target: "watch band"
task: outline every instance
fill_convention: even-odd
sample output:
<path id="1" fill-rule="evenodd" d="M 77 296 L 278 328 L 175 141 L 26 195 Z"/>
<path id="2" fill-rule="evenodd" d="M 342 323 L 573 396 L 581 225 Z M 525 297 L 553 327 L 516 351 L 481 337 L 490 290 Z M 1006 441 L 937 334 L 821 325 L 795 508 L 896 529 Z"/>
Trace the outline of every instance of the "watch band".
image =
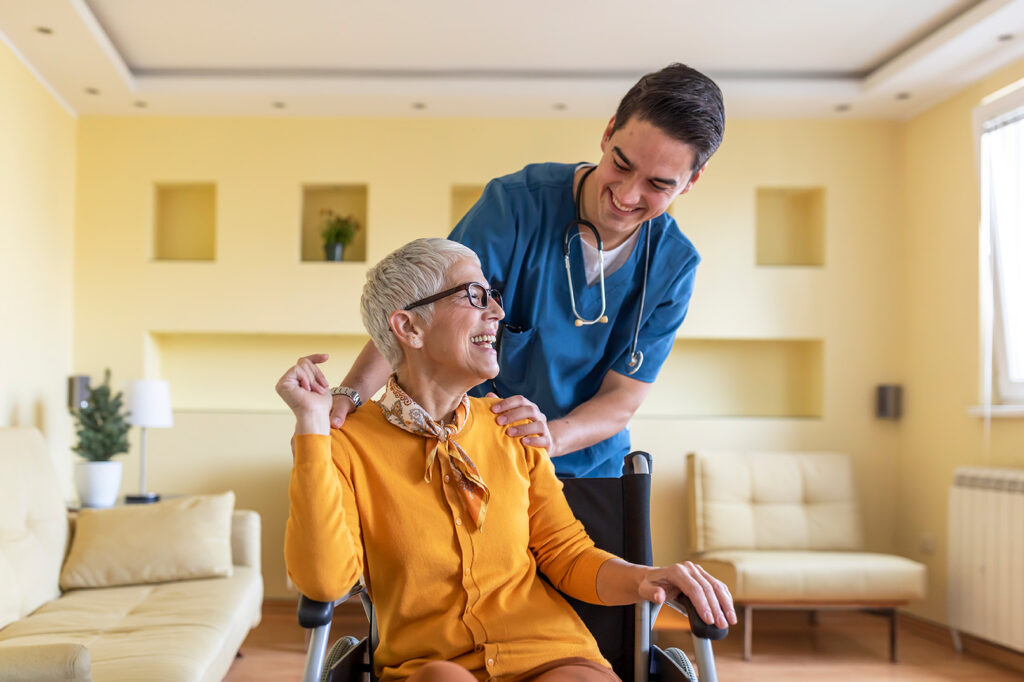
<path id="1" fill-rule="evenodd" d="M 330 392 L 332 396 L 343 395 L 349 398 L 354 404 L 357 409 L 363 404 L 359 393 L 354 389 L 344 386 L 340 386 L 333 387 Z"/>

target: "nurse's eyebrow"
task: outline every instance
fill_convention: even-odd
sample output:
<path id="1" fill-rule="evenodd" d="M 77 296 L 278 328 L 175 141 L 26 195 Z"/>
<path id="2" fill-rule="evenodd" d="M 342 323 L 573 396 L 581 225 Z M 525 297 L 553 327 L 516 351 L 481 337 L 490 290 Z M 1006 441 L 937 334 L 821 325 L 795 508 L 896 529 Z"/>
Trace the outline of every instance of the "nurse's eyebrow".
<path id="1" fill-rule="evenodd" d="M 628 167 L 632 168 L 633 163 L 629 160 L 618 146 L 613 146 L 613 151 L 619 158 L 622 164 Z M 678 184 L 676 180 L 669 178 L 662 178 L 654 177 L 649 180 L 653 182 L 665 185 L 668 187 L 674 187 Z"/>

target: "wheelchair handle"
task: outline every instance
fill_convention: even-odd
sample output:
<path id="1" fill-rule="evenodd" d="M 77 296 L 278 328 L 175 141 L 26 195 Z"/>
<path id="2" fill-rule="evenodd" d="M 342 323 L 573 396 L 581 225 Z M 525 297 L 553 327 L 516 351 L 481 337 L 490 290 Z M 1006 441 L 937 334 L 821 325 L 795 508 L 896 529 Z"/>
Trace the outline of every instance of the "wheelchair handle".
<path id="1" fill-rule="evenodd" d="M 668 604 L 688 617 L 691 632 L 699 638 L 715 641 L 720 640 L 727 636 L 728 632 L 728 627 L 722 628 L 705 623 L 697 614 L 694 606 L 688 596 L 681 592 L 675 599 L 669 601 Z"/>

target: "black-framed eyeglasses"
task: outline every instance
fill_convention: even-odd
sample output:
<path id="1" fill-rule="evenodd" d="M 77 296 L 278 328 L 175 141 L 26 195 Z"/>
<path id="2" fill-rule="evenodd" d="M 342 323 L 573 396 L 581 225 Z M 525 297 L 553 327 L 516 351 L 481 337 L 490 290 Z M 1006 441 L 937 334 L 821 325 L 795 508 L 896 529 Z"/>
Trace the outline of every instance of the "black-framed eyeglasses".
<path id="1" fill-rule="evenodd" d="M 467 293 L 469 302 L 477 309 L 487 309 L 491 298 L 501 307 L 502 301 L 500 292 L 492 288 L 488 288 L 478 282 L 468 282 L 438 293 L 410 304 L 403 309 L 407 311 L 420 306 L 432 303 L 451 295 L 463 291 Z"/>

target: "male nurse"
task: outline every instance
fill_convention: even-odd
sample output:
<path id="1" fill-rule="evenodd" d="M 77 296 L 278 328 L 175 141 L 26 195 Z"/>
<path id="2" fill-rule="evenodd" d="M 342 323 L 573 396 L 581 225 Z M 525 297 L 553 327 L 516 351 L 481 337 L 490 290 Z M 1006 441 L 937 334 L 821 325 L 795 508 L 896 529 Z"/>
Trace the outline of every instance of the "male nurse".
<path id="1" fill-rule="evenodd" d="M 499 341 L 500 373 L 493 383 L 475 388 L 477 395 L 495 393 L 503 399 L 493 406 L 499 423 L 530 420 L 507 431 L 527 444 L 547 448 L 559 476 L 620 476 L 624 456 L 630 451 L 628 424 L 656 378 L 689 307 L 699 255 L 666 210 L 678 196 L 690 192 L 724 135 L 724 110 L 721 91 L 711 79 L 685 65 L 673 64 L 641 78 L 626 94 L 602 135 L 600 160 L 595 164 L 538 163 L 490 182 L 481 197 L 449 235 L 476 251 L 490 286 L 502 292 L 505 318 Z M 335 393 L 332 426 L 340 428 L 346 415 L 383 385 L 391 369 L 371 343 L 366 346 Z"/>

